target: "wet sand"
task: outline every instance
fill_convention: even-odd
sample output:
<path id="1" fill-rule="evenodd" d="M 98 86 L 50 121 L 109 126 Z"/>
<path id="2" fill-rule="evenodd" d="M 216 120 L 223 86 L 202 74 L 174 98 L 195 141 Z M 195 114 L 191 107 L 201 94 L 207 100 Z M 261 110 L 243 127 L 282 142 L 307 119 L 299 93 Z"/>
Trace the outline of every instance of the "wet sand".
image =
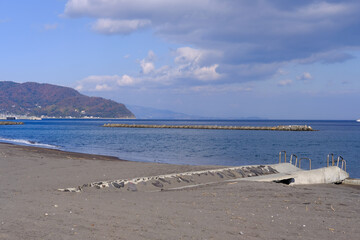
<path id="1" fill-rule="evenodd" d="M 145 192 L 119 191 L 115 188 L 85 188 L 81 193 L 70 193 L 57 191 L 57 189 L 80 185 L 91 182 L 116 179 L 122 179 L 207 169 L 219 168 L 219 166 L 192 166 L 124 161 L 111 157 L 65 152 L 55 150 L 4 144 L 0 144 L 0 239 L 358 239 L 360 232 L 360 188 L 355 186 L 339 185 L 322 185 L 290 186 L 274 183 L 242 182 L 220 183 L 175 191 Z"/>

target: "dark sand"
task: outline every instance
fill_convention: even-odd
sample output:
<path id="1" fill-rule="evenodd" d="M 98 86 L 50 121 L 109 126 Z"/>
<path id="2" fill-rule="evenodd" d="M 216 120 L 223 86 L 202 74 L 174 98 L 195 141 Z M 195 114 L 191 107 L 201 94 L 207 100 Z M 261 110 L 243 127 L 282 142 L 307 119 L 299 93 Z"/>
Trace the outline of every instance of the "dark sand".
<path id="1" fill-rule="evenodd" d="M 215 166 L 185 166 L 124 161 L 109 157 L 63 152 L 55 150 L 0 144 L 0 239 L 177 239 L 360 239 L 360 188 L 343 185 L 322 185 L 290 186 L 273 183 L 241 182 L 231 183 L 221 183 L 178 191 L 146 192 L 119 191 L 114 188 L 98 189 L 86 187 L 82 193 L 58 192 L 58 188 L 72 187 L 96 181 L 131 178 L 211 168 Z"/>

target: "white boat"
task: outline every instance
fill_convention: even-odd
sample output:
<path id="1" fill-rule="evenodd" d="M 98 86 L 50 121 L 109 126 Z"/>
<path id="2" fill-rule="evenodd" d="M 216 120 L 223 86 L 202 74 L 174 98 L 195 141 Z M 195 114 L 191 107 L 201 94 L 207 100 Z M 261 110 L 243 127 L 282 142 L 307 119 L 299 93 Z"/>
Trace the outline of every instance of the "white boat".
<path id="1" fill-rule="evenodd" d="M 360 119 L 357 119 L 359 120 L 355 120 L 358 122 L 360 122 Z"/>

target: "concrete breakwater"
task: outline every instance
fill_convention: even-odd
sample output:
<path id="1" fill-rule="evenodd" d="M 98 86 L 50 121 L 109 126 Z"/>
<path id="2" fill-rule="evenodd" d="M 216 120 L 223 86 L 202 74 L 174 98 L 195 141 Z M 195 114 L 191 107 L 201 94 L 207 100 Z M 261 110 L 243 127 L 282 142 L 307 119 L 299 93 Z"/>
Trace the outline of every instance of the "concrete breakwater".
<path id="1" fill-rule="evenodd" d="M 0 121 L 0 125 L 22 125 L 25 123 L 21 122 L 18 122 L 4 121 Z"/>
<path id="2" fill-rule="evenodd" d="M 110 127 L 133 128 L 162 128 L 185 129 L 207 129 L 230 130 L 261 130 L 284 131 L 316 131 L 311 128 L 311 126 L 303 125 L 283 125 L 270 127 L 268 126 L 258 127 L 260 126 L 228 126 L 206 125 L 158 125 L 136 124 L 113 124 L 109 123 L 102 126 L 106 127 Z"/>

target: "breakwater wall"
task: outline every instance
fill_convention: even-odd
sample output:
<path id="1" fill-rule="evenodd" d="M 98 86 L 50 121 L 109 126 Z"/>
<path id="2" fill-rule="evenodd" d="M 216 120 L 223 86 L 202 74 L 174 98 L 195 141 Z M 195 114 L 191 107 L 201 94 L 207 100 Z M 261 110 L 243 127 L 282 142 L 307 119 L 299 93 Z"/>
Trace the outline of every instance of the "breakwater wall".
<path id="1" fill-rule="evenodd" d="M 25 123 L 21 122 L 18 122 L 4 121 L 0 121 L 0 125 L 22 125 Z"/>
<path id="2" fill-rule="evenodd" d="M 255 126 L 227 126 L 205 125 L 159 125 L 137 124 L 117 124 L 107 123 L 109 124 L 104 124 L 103 127 L 109 127 L 132 128 L 162 128 L 185 129 L 198 129 L 231 130 L 260 130 L 283 131 L 314 131 L 310 126 L 304 125 L 283 125 L 270 127 L 268 126 L 259 127 Z"/>

